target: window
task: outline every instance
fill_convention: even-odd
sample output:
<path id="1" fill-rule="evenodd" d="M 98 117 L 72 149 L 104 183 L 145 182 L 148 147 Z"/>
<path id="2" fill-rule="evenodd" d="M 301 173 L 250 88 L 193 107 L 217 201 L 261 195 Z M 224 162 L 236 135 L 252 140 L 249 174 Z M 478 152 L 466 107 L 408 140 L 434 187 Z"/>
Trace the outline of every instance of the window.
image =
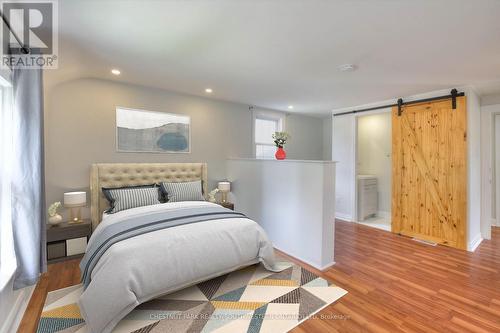
<path id="1" fill-rule="evenodd" d="M 284 131 L 284 114 L 282 114 L 271 112 L 254 112 L 254 141 L 255 157 L 259 159 L 269 159 L 273 158 L 276 151 L 275 145 L 272 136 L 276 131 Z"/>
<path id="2" fill-rule="evenodd" d="M 13 145 L 13 137 L 12 133 L 13 121 L 12 96 L 12 90 L 9 83 L 0 75 L 0 162 L 0 200 L 0 291 L 4 287 L 11 278 L 16 269 L 16 261 L 14 249 L 12 229 L 11 210 L 11 190 L 12 158 L 14 150 Z"/>

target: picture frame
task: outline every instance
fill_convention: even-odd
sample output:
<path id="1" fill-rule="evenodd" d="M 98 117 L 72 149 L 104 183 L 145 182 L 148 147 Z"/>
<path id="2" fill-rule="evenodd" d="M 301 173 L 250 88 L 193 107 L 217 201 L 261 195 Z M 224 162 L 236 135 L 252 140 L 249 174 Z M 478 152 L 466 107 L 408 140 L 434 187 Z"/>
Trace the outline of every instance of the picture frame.
<path id="1" fill-rule="evenodd" d="M 123 107 L 116 107 L 115 117 L 116 116 L 115 126 L 116 130 L 116 152 L 135 153 L 191 153 L 191 120 L 190 116 L 180 114 L 129 108 Z"/>

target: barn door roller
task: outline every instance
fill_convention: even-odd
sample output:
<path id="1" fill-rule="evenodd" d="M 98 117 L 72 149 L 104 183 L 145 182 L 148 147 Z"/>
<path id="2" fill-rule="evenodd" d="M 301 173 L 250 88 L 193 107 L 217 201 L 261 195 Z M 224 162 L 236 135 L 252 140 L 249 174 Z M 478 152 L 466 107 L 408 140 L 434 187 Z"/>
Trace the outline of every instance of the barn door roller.
<path id="1" fill-rule="evenodd" d="M 456 108 L 456 100 L 458 93 L 457 89 L 452 89 L 451 91 L 452 105 L 452 109 L 455 110 Z"/>
<path id="2" fill-rule="evenodd" d="M 398 116 L 401 116 L 403 103 L 403 99 L 401 98 L 399 98 L 397 102 L 398 110 Z"/>

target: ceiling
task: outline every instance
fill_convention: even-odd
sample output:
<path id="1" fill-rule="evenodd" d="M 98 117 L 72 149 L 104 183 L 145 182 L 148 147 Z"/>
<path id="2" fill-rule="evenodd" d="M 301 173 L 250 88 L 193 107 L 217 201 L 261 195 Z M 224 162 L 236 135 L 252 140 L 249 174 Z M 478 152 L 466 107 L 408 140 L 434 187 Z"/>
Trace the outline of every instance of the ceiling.
<path id="1" fill-rule="evenodd" d="M 210 87 L 215 91 L 209 97 L 286 111 L 288 105 L 294 105 L 294 112 L 321 114 L 336 109 L 458 86 L 473 85 L 480 94 L 500 93 L 500 0 L 339 0 L 325 1 L 267 0 L 157 1 L 59 0 L 59 69 L 45 71 L 48 86 L 78 78 L 98 78 L 115 80 L 206 97 L 204 89 Z M 336 67 L 347 63 L 356 64 L 355 72 L 340 72 Z M 116 78 L 110 72 L 110 68 L 119 68 L 122 74 Z"/>

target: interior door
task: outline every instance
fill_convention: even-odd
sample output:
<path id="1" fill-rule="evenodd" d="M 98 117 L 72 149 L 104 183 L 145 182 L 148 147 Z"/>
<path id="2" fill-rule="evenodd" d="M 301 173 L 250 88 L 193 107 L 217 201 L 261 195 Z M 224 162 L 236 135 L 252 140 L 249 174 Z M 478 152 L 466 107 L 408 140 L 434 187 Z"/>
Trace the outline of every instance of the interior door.
<path id="1" fill-rule="evenodd" d="M 399 116 L 397 106 L 392 109 L 393 182 L 392 203 L 392 231 L 397 233 L 466 250 L 466 194 L 467 190 L 466 157 L 466 97 L 458 97 L 456 101 L 456 109 L 452 108 L 451 98 L 432 102 L 404 105 Z"/>

